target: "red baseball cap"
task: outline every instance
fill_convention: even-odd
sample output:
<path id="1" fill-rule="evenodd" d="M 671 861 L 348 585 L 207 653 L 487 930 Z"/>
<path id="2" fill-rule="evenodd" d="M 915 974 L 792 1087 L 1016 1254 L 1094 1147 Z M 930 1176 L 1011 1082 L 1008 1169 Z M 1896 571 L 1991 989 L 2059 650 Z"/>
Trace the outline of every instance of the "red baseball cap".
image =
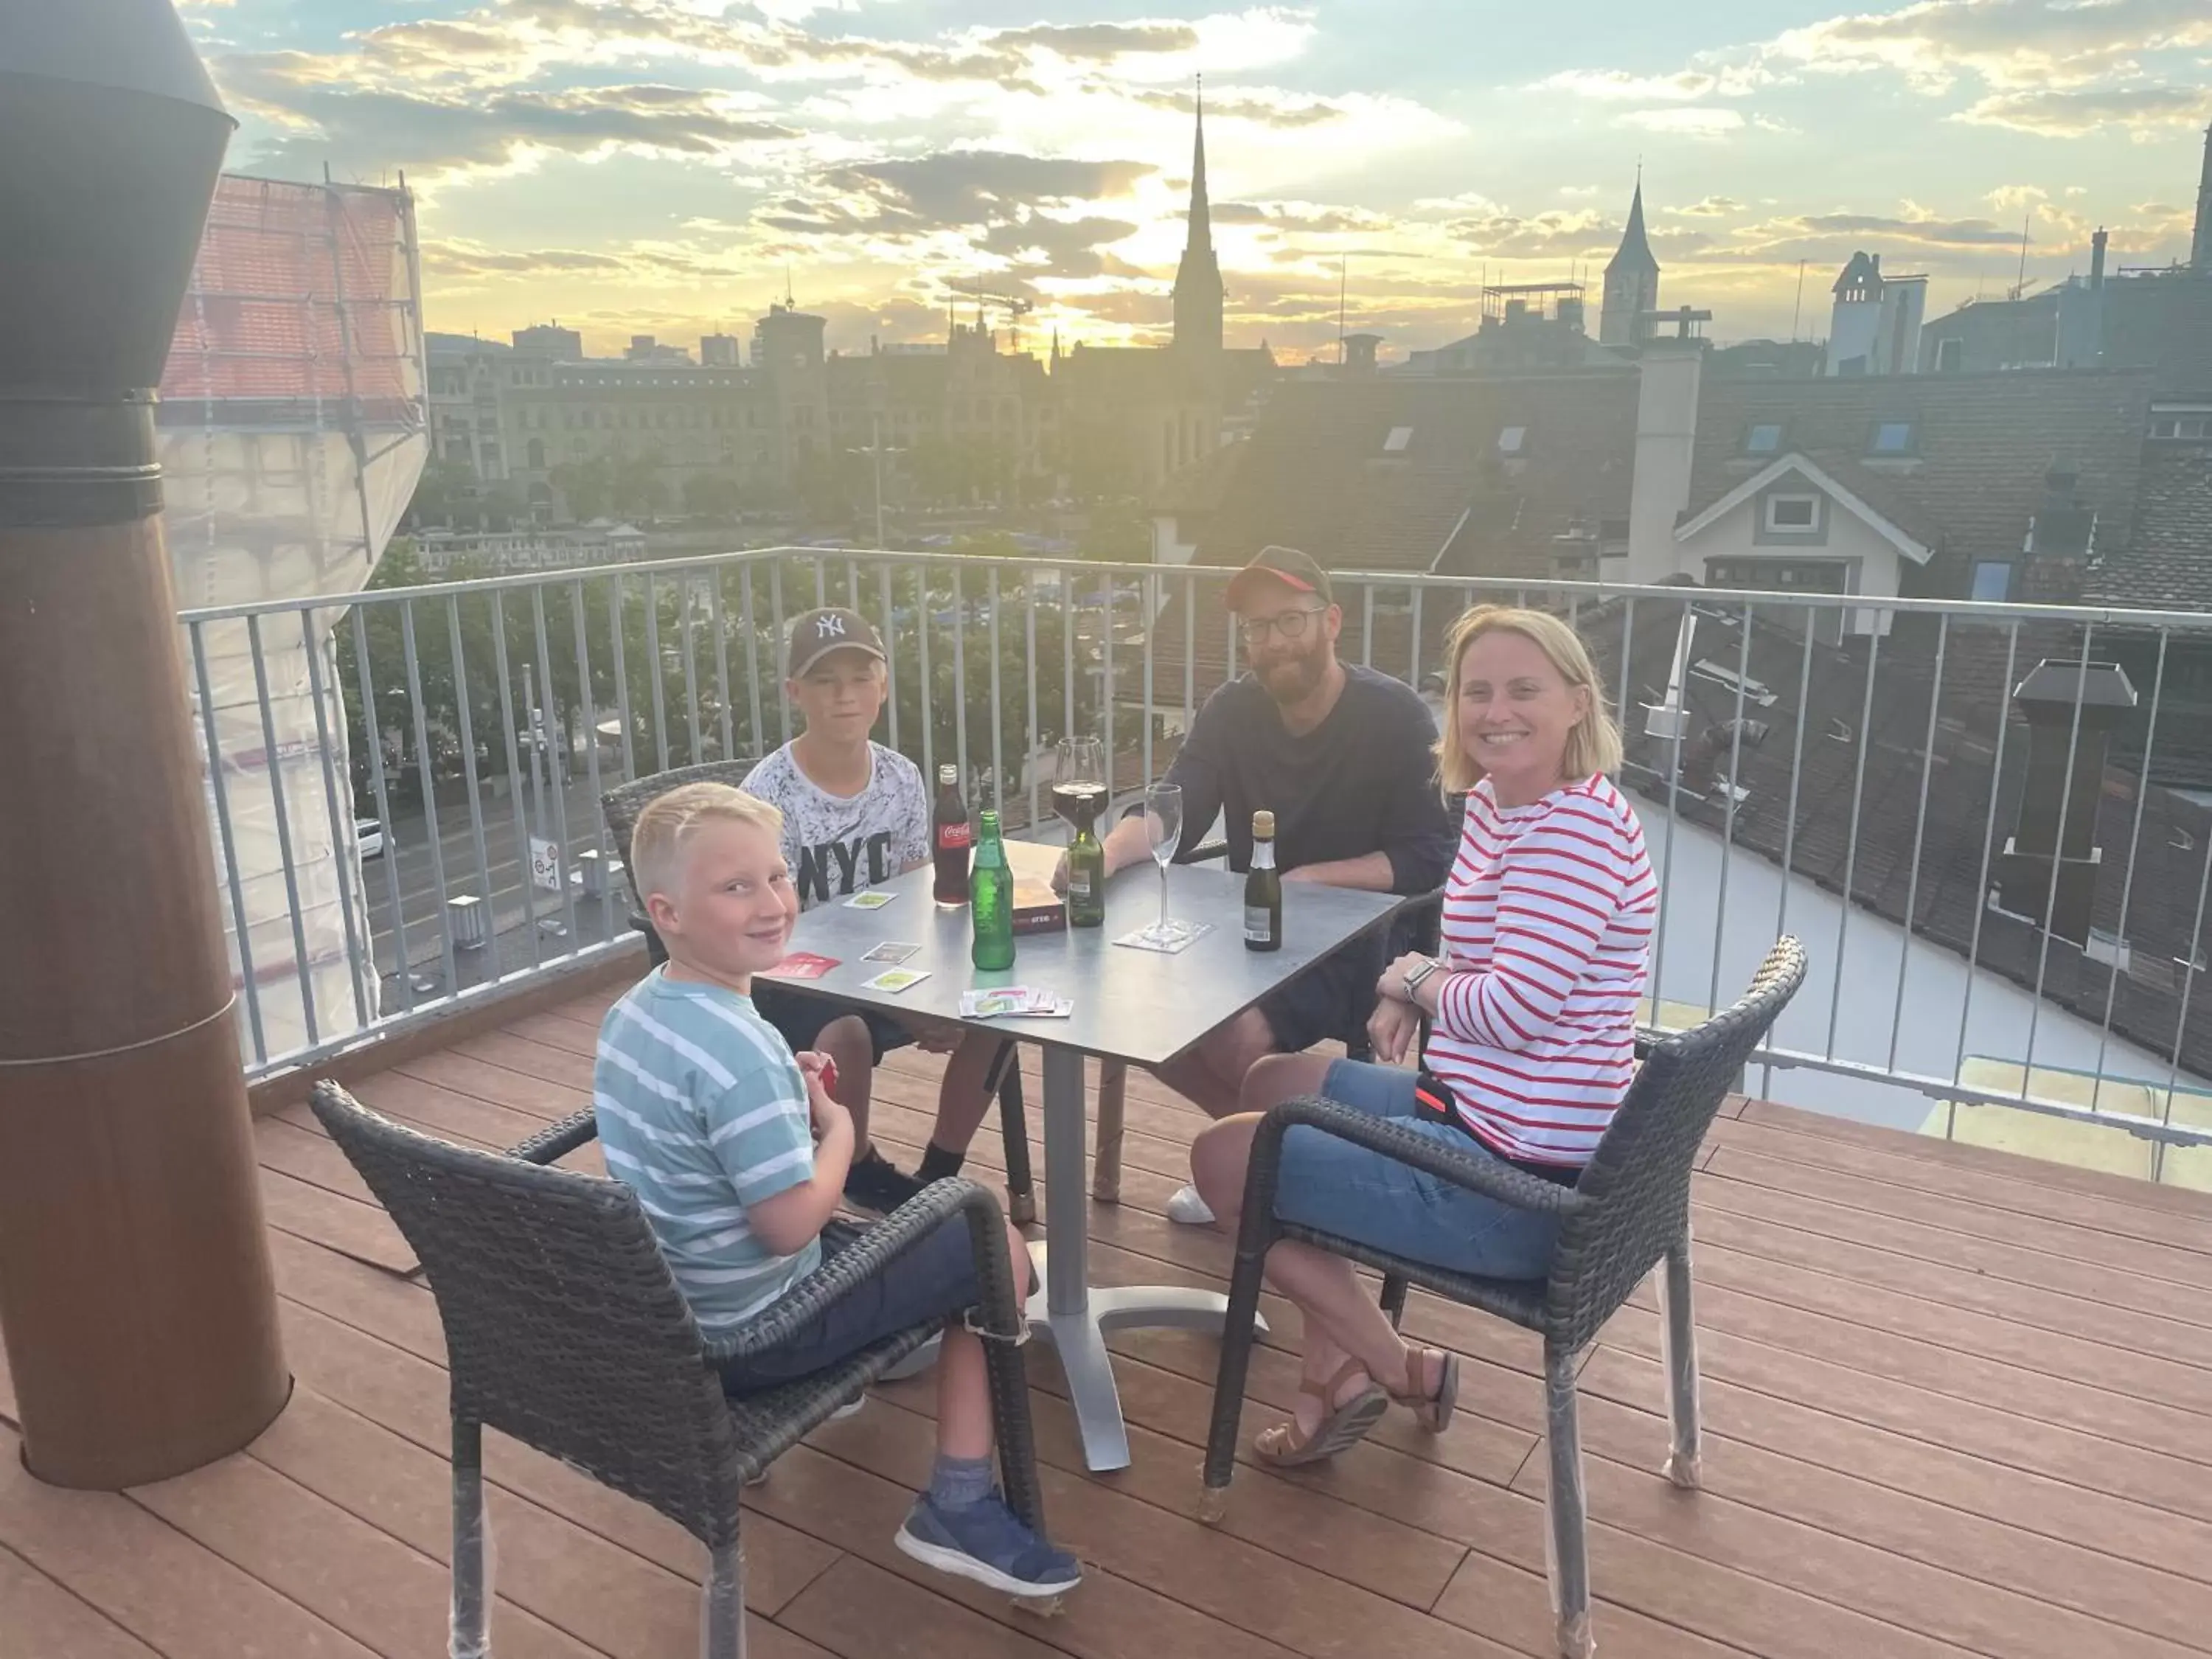
<path id="1" fill-rule="evenodd" d="M 1329 577 L 1312 557 L 1301 550 L 1280 545 L 1270 545 L 1262 549 L 1228 584 L 1224 601 L 1231 609 L 1240 609 L 1257 583 L 1263 580 L 1277 582 L 1299 593 L 1312 593 L 1327 605 L 1334 603 Z"/>

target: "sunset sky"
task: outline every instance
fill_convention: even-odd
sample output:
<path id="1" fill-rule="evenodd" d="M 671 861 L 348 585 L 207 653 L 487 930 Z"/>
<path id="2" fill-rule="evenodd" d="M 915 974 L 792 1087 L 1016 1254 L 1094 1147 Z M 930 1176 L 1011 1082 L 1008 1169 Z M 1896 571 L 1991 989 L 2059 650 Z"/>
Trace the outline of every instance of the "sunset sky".
<path id="1" fill-rule="evenodd" d="M 428 327 L 490 336 L 555 317 L 607 352 L 642 331 L 692 346 L 702 331 L 740 331 L 784 287 L 830 320 L 833 348 L 941 336 L 947 282 L 1018 283 L 1038 301 L 1032 339 L 1150 340 L 1164 335 L 1189 172 L 1192 77 L 1205 74 L 1209 168 L 1232 345 L 1267 341 L 1293 361 L 1334 339 L 1341 261 L 1353 325 L 1383 334 L 1390 357 L 1472 329 L 1481 283 L 1593 276 L 1615 246 L 1640 157 L 1664 303 L 1710 307 L 1718 339 L 1790 335 L 1804 260 L 1802 336 L 1825 334 L 1829 283 L 1855 247 L 1931 276 L 1930 315 L 2015 281 L 2025 216 L 2031 283 L 2085 268 L 2089 231 L 2108 225 L 2117 262 L 2150 264 L 2185 254 L 2212 91 L 2212 0 L 1928 0 L 1850 12 L 1825 0 L 1586 0 L 1577 7 L 1472 0 L 1353 0 L 1243 9 L 1109 0 L 186 0 L 185 13 L 240 127 L 228 165 L 267 175 L 409 182 L 419 194 Z"/>

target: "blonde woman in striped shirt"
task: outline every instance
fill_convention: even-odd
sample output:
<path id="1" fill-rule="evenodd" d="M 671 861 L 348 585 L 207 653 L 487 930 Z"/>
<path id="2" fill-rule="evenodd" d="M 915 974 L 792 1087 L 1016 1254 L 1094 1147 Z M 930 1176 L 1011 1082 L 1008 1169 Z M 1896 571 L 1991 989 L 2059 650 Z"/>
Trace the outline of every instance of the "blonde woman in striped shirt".
<path id="1" fill-rule="evenodd" d="M 1291 1054 L 1261 1060 L 1244 1079 L 1241 1114 L 1210 1127 L 1193 1146 L 1194 1182 L 1225 1231 L 1236 1232 L 1253 1131 L 1264 1111 L 1285 1099 L 1316 1093 L 1571 1186 L 1590 1157 L 1633 1076 L 1634 1017 L 1644 985 L 1658 895 L 1638 817 L 1609 777 L 1621 763 L 1621 741 L 1586 647 L 1566 624 L 1544 612 L 1483 605 L 1454 625 L 1438 769 L 1444 791 L 1468 795 L 1461 841 L 1443 900 L 1440 957 L 1404 956 L 1384 973 L 1370 1032 L 1377 1064 Z M 1457 1391 L 1457 1357 L 1405 1344 L 1343 1259 L 1285 1240 L 1270 1253 L 1267 1276 L 1304 1314 L 1304 1378 L 1292 1418 L 1262 1432 L 1255 1448 L 1263 1460 L 1286 1466 L 1329 1456 L 1360 1438 L 1393 1401 L 1411 1407 L 1423 1426 L 1439 1432 L 1449 1420 Z M 1472 1275 L 1531 1279 L 1547 1273 L 1557 1222 L 1448 1184 L 1308 1127 L 1285 1135 L 1276 1209 L 1279 1217 Z"/>

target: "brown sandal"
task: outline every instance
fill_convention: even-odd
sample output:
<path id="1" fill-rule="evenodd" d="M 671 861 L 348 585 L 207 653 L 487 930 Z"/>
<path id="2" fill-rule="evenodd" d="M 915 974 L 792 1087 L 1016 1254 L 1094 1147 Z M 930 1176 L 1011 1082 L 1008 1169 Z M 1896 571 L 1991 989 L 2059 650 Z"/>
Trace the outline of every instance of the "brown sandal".
<path id="1" fill-rule="evenodd" d="M 1254 1451 L 1261 1462 L 1274 1468 L 1295 1467 L 1327 1459 L 1357 1443 L 1384 1413 L 1392 1396 L 1370 1377 L 1365 1387 L 1340 1405 L 1332 1403 L 1346 1382 L 1355 1375 L 1366 1375 L 1358 1360 L 1348 1360 L 1326 1383 L 1301 1381 L 1298 1392 L 1319 1399 L 1323 1407 L 1323 1418 L 1310 1436 L 1304 1432 L 1295 1417 L 1264 1430 L 1255 1438 Z"/>
<path id="2" fill-rule="evenodd" d="M 1405 1390 L 1389 1392 L 1391 1402 L 1410 1407 L 1419 1427 L 1431 1433 L 1442 1433 L 1449 1425 L 1455 1412 L 1459 1379 L 1459 1357 L 1455 1353 L 1437 1349 L 1409 1346 L 1407 1351 L 1407 1372 Z M 1427 1390 L 1425 1381 L 1425 1360 L 1430 1354 L 1437 1354 L 1442 1362 L 1437 1388 L 1432 1395 Z"/>

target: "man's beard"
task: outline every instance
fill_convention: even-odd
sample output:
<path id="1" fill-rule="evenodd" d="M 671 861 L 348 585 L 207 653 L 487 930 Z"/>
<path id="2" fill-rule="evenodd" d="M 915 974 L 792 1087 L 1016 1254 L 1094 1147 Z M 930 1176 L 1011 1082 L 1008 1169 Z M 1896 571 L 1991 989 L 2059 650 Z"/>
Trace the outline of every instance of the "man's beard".
<path id="1" fill-rule="evenodd" d="M 1327 675 L 1327 654 L 1325 642 L 1317 642 L 1295 655 L 1279 659 L 1261 668 L 1260 678 L 1264 688 L 1279 706 L 1291 707 L 1306 700 L 1320 688 Z"/>

